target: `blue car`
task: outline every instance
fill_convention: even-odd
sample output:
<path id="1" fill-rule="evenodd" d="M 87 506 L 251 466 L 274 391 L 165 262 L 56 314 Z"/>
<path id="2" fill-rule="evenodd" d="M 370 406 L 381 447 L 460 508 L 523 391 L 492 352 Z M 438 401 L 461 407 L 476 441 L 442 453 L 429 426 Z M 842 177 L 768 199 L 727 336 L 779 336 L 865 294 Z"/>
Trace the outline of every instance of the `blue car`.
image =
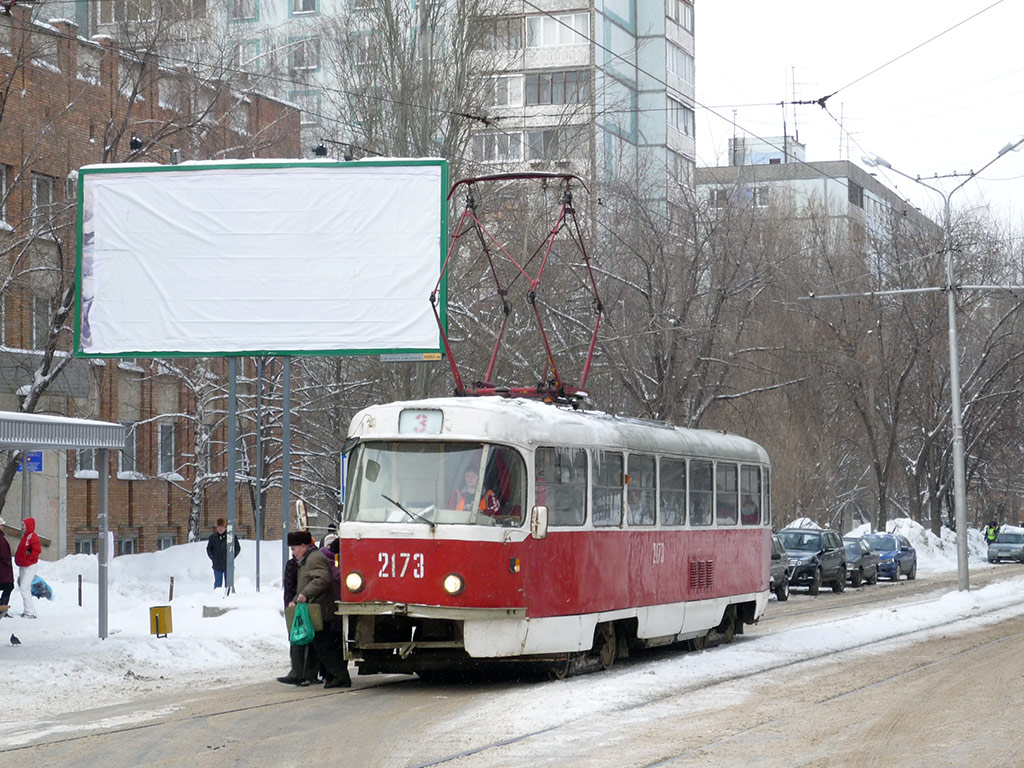
<path id="1" fill-rule="evenodd" d="M 916 551 L 907 538 L 899 534 L 877 532 L 868 534 L 863 537 L 878 553 L 880 557 L 878 572 L 880 576 L 897 581 L 901 574 L 906 576 L 908 580 L 916 580 L 917 562 Z"/>

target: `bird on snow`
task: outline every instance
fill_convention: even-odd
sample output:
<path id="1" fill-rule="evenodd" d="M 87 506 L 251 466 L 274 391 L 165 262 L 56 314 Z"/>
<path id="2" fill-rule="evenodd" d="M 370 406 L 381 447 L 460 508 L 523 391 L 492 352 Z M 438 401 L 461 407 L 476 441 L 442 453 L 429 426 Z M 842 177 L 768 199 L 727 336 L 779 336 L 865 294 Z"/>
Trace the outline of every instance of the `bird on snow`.
<path id="1" fill-rule="evenodd" d="M 10 642 L 12 646 L 17 646 L 21 644 L 21 642 L 12 632 L 12 634 L 10 638 Z"/>

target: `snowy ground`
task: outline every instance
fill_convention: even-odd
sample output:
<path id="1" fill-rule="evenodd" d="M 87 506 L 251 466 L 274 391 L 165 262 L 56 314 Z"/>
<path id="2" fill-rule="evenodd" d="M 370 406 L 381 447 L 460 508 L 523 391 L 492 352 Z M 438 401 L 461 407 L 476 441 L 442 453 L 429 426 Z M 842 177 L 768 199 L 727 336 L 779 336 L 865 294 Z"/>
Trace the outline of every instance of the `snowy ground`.
<path id="1" fill-rule="evenodd" d="M 0 676 L 4 705 L 0 714 L 0 735 L 29 721 L 59 713 L 144 698 L 158 692 L 266 681 L 287 671 L 288 646 L 282 614 L 280 540 L 261 544 L 261 590 L 255 591 L 255 542 L 244 541 L 236 566 L 236 593 L 227 597 L 212 588 L 212 573 L 203 543 L 180 545 L 164 551 L 114 558 L 110 572 L 109 638 L 98 639 L 97 564 L 95 556 L 74 555 L 57 562 L 41 562 L 38 574 L 53 588 L 54 599 L 37 601 L 38 620 L 18 619 L 22 605 L 17 589 L 11 599 L 13 617 L 0 620 Z M 944 616 L 965 615 L 988 607 L 1021 605 L 1024 595 L 1024 579 L 959 595 L 954 592 L 916 617 L 902 611 L 900 622 L 939 622 Z M 919 574 L 956 571 L 956 547 L 950 531 L 939 539 L 909 520 L 897 520 L 889 525 L 908 537 L 919 550 Z M 842 632 L 842 643 L 869 641 L 892 635 L 891 617 L 875 622 L 859 620 L 854 636 L 848 628 Z M 173 630 L 166 639 L 150 635 L 150 606 L 172 605 Z M 971 531 L 971 569 L 992 568 L 984 560 L 984 542 L 979 531 Z M 749 664 L 765 664 L 765 654 L 784 652 L 767 643 L 763 648 L 748 647 Z M 203 619 L 203 606 L 232 608 L 222 615 Z M 672 682 L 672 670 L 658 669 L 659 685 Z M 595 676 L 591 686 L 615 685 L 613 677 Z M 820 631 L 809 633 L 807 643 L 827 642 Z M 174 576 L 174 600 L 168 603 L 170 577 Z M 23 643 L 15 648 L 8 641 L 13 632 Z M 78 577 L 82 578 L 82 606 L 78 597 Z"/>

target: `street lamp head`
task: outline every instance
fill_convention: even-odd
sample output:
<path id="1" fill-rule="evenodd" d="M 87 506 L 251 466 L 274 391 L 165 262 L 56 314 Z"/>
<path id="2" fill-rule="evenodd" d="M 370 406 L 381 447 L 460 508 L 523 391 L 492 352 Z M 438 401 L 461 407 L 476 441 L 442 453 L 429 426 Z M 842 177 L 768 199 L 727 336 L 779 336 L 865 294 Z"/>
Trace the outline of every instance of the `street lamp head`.
<path id="1" fill-rule="evenodd" d="M 862 156 L 862 161 L 870 167 L 881 167 L 891 169 L 890 163 L 877 154 L 870 153 Z"/>

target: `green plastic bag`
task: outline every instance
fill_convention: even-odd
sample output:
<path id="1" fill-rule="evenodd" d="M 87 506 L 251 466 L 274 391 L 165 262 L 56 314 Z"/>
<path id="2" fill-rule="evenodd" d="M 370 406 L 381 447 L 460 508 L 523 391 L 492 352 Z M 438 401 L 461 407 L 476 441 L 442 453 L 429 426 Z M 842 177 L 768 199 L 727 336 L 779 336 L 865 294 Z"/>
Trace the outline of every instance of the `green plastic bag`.
<path id="1" fill-rule="evenodd" d="M 306 645 L 312 642 L 314 638 L 314 628 L 309 616 L 308 604 L 304 603 L 297 603 L 289 637 L 291 645 Z"/>

